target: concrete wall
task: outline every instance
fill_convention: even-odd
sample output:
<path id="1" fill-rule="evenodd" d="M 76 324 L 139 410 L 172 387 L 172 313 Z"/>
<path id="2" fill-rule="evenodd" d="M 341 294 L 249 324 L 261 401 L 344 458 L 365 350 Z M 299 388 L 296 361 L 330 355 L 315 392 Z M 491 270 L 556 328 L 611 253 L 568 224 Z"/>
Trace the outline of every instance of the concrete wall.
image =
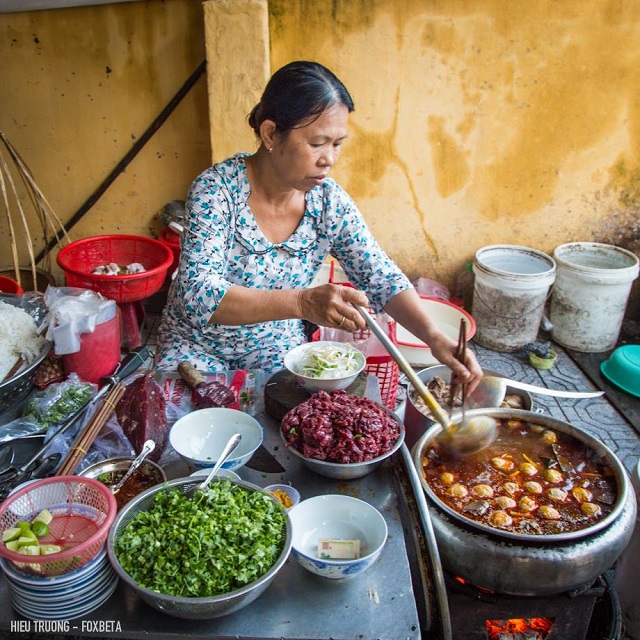
<path id="1" fill-rule="evenodd" d="M 521 244 L 551 253 L 554 247 L 567 241 L 590 240 L 614 243 L 638 251 L 640 187 L 640 3 L 615 0 L 582 1 L 420 0 L 207 0 L 204 5 L 186 0 L 151 1 L 0 16 L 0 51 L 4 80 L 0 96 L 0 125 L 23 154 L 63 220 L 69 217 L 130 146 L 207 53 L 208 72 L 140 155 L 72 233 L 72 237 L 109 232 L 152 232 L 154 213 L 169 199 L 183 198 L 192 177 L 211 161 L 256 146 L 245 118 L 271 72 L 292 59 L 315 59 L 332 68 L 348 86 L 356 103 L 348 141 L 334 175 L 355 198 L 380 241 L 411 277 L 422 275 L 453 285 L 454 276 L 479 247 L 494 243 Z M 4 256 L 8 244 L 1 235 L 0 250 Z"/>

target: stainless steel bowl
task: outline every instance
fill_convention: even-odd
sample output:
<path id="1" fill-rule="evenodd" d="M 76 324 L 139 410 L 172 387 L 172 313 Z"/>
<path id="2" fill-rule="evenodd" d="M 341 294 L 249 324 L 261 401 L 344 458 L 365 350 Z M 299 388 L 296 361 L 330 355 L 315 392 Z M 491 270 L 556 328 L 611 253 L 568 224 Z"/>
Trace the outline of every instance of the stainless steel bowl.
<path id="1" fill-rule="evenodd" d="M 312 458 L 305 456 L 292 446 L 287 446 L 287 451 L 291 452 L 295 457 L 299 458 L 302 464 L 309 469 L 322 476 L 334 479 L 346 480 L 350 480 L 364 477 L 378 468 L 399 449 L 404 441 L 405 435 L 405 427 L 395 414 L 388 410 L 388 412 L 398 424 L 399 432 L 399 436 L 391 449 L 385 453 L 377 457 L 367 461 L 355 463 L 341 463 L 329 462 Z M 280 435 L 286 446 L 286 440 L 281 428 Z"/>
<path id="2" fill-rule="evenodd" d="M 415 444 L 424 433 L 438 421 L 422 411 L 416 400 L 417 392 L 409 384 L 404 416 L 404 423 L 407 432 L 405 441 L 408 448 L 412 449 Z M 417 375 L 426 386 L 438 375 L 444 382 L 449 383 L 451 376 L 451 370 L 443 365 L 437 365 L 418 371 Z M 522 409 L 531 410 L 533 403 L 531 393 L 507 386 L 506 395 L 518 396 L 522 403 Z M 484 368 L 485 375 L 504 377 L 501 373 Z"/>
<path id="3" fill-rule="evenodd" d="M 285 563 L 290 553 L 292 545 L 292 528 L 289 515 L 285 512 L 286 524 L 286 534 L 283 548 L 277 560 L 265 574 L 250 584 L 229 593 L 207 597 L 184 597 L 164 595 L 141 587 L 126 573 L 120 564 L 115 553 L 115 542 L 122 531 L 136 514 L 149 508 L 156 494 L 162 490 L 179 489 L 185 492 L 193 486 L 201 483 L 202 478 L 179 478 L 147 490 L 131 501 L 118 513 L 109 533 L 107 544 L 108 555 L 117 574 L 140 598 L 154 608 L 167 614 L 178 618 L 200 620 L 216 618 L 238 611 L 252 602 L 266 590 Z M 224 479 L 254 491 L 264 493 L 277 502 L 276 498 L 256 485 L 240 480 Z"/>
<path id="4" fill-rule="evenodd" d="M 99 480 L 108 486 L 113 486 L 127 472 L 135 458 L 132 456 L 122 456 L 109 458 L 93 464 L 82 470 L 78 475 Z M 158 464 L 150 460 L 145 459 L 133 475 L 134 477 L 140 474 L 146 481 L 147 487 L 164 483 L 167 479 L 165 472 Z M 131 495 L 136 491 L 125 491 L 129 481 L 127 481 L 124 487 L 116 496 L 119 508 L 121 508 L 125 502 L 132 499 Z M 112 474 L 109 482 L 105 482 L 99 477 L 107 474 Z"/>
<path id="5" fill-rule="evenodd" d="M 38 357 L 18 373 L 7 380 L 0 383 L 0 414 L 19 404 L 30 393 L 34 386 L 37 368 L 50 352 L 53 346 L 53 342 L 47 341 Z M 0 300 L 6 303 L 24 310 L 32 316 L 38 327 L 46 318 L 48 310 L 41 297 L 37 296 L 30 297 L 9 295 L 0 295 Z"/>

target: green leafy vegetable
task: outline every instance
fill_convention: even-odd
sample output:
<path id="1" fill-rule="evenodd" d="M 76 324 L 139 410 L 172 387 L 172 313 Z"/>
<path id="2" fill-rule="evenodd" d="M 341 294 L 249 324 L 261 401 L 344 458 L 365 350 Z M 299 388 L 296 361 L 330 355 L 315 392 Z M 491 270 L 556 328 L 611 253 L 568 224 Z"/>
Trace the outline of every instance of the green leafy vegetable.
<path id="1" fill-rule="evenodd" d="M 124 528 L 115 542 L 115 553 L 122 567 L 140 586 L 163 594 L 187 597 L 204 597 L 226 593 L 242 587 L 261 577 L 273 566 L 283 549 L 286 535 L 286 516 L 281 506 L 264 493 L 250 490 L 227 480 L 219 480 L 189 500 L 180 490 L 166 490 L 158 492 L 149 510 L 137 513 Z"/>
<path id="2" fill-rule="evenodd" d="M 27 402 L 23 411 L 24 416 L 30 416 L 45 429 L 61 423 L 87 402 L 92 397 L 93 387 L 90 383 L 68 381 L 56 386 L 52 386 L 46 390 L 34 393 Z"/>

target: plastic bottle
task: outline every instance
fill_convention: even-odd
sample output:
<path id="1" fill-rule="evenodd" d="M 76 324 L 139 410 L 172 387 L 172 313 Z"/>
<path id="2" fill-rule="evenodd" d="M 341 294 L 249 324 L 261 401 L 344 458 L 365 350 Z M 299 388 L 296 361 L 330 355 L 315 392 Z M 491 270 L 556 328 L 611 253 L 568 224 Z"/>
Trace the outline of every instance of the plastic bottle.
<path id="1" fill-rule="evenodd" d="M 456 280 L 455 295 L 461 302 L 463 308 L 471 314 L 473 302 L 474 282 L 475 277 L 473 271 L 473 262 L 469 262 L 465 264 L 464 268 L 458 276 Z"/>

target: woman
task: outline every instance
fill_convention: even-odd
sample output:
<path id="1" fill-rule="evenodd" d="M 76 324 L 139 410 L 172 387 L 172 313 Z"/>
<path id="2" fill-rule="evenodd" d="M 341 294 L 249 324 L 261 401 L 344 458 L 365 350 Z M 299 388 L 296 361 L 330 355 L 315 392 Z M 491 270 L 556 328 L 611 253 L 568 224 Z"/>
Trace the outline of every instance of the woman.
<path id="1" fill-rule="evenodd" d="M 465 363 L 455 360 L 455 342 L 442 333 L 422 310 L 415 288 L 375 241 L 351 197 L 327 175 L 339 157 L 341 146 L 347 137 L 348 116 L 355 106 L 346 88 L 333 73 L 318 63 L 299 61 L 284 66 L 272 76 L 248 120 L 260 143 L 255 154 L 240 153 L 211 167 L 198 176 L 189 191 L 179 269 L 170 290 L 159 332 L 158 367 L 176 370 L 179 361 L 188 360 L 202 370 L 262 369 L 268 371 L 281 369 L 285 352 L 305 341 L 304 322 L 351 331 L 364 328 L 366 324 L 352 303 L 387 312 L 416 336 L 429 344 L 435 357 L 462 380 L 471 380 L 483 375 L 474 355 L 468 351 Z M 331 284 L 311 287 L 314 276 L 329 253 L 338 260 L 355 289 Z"/>

